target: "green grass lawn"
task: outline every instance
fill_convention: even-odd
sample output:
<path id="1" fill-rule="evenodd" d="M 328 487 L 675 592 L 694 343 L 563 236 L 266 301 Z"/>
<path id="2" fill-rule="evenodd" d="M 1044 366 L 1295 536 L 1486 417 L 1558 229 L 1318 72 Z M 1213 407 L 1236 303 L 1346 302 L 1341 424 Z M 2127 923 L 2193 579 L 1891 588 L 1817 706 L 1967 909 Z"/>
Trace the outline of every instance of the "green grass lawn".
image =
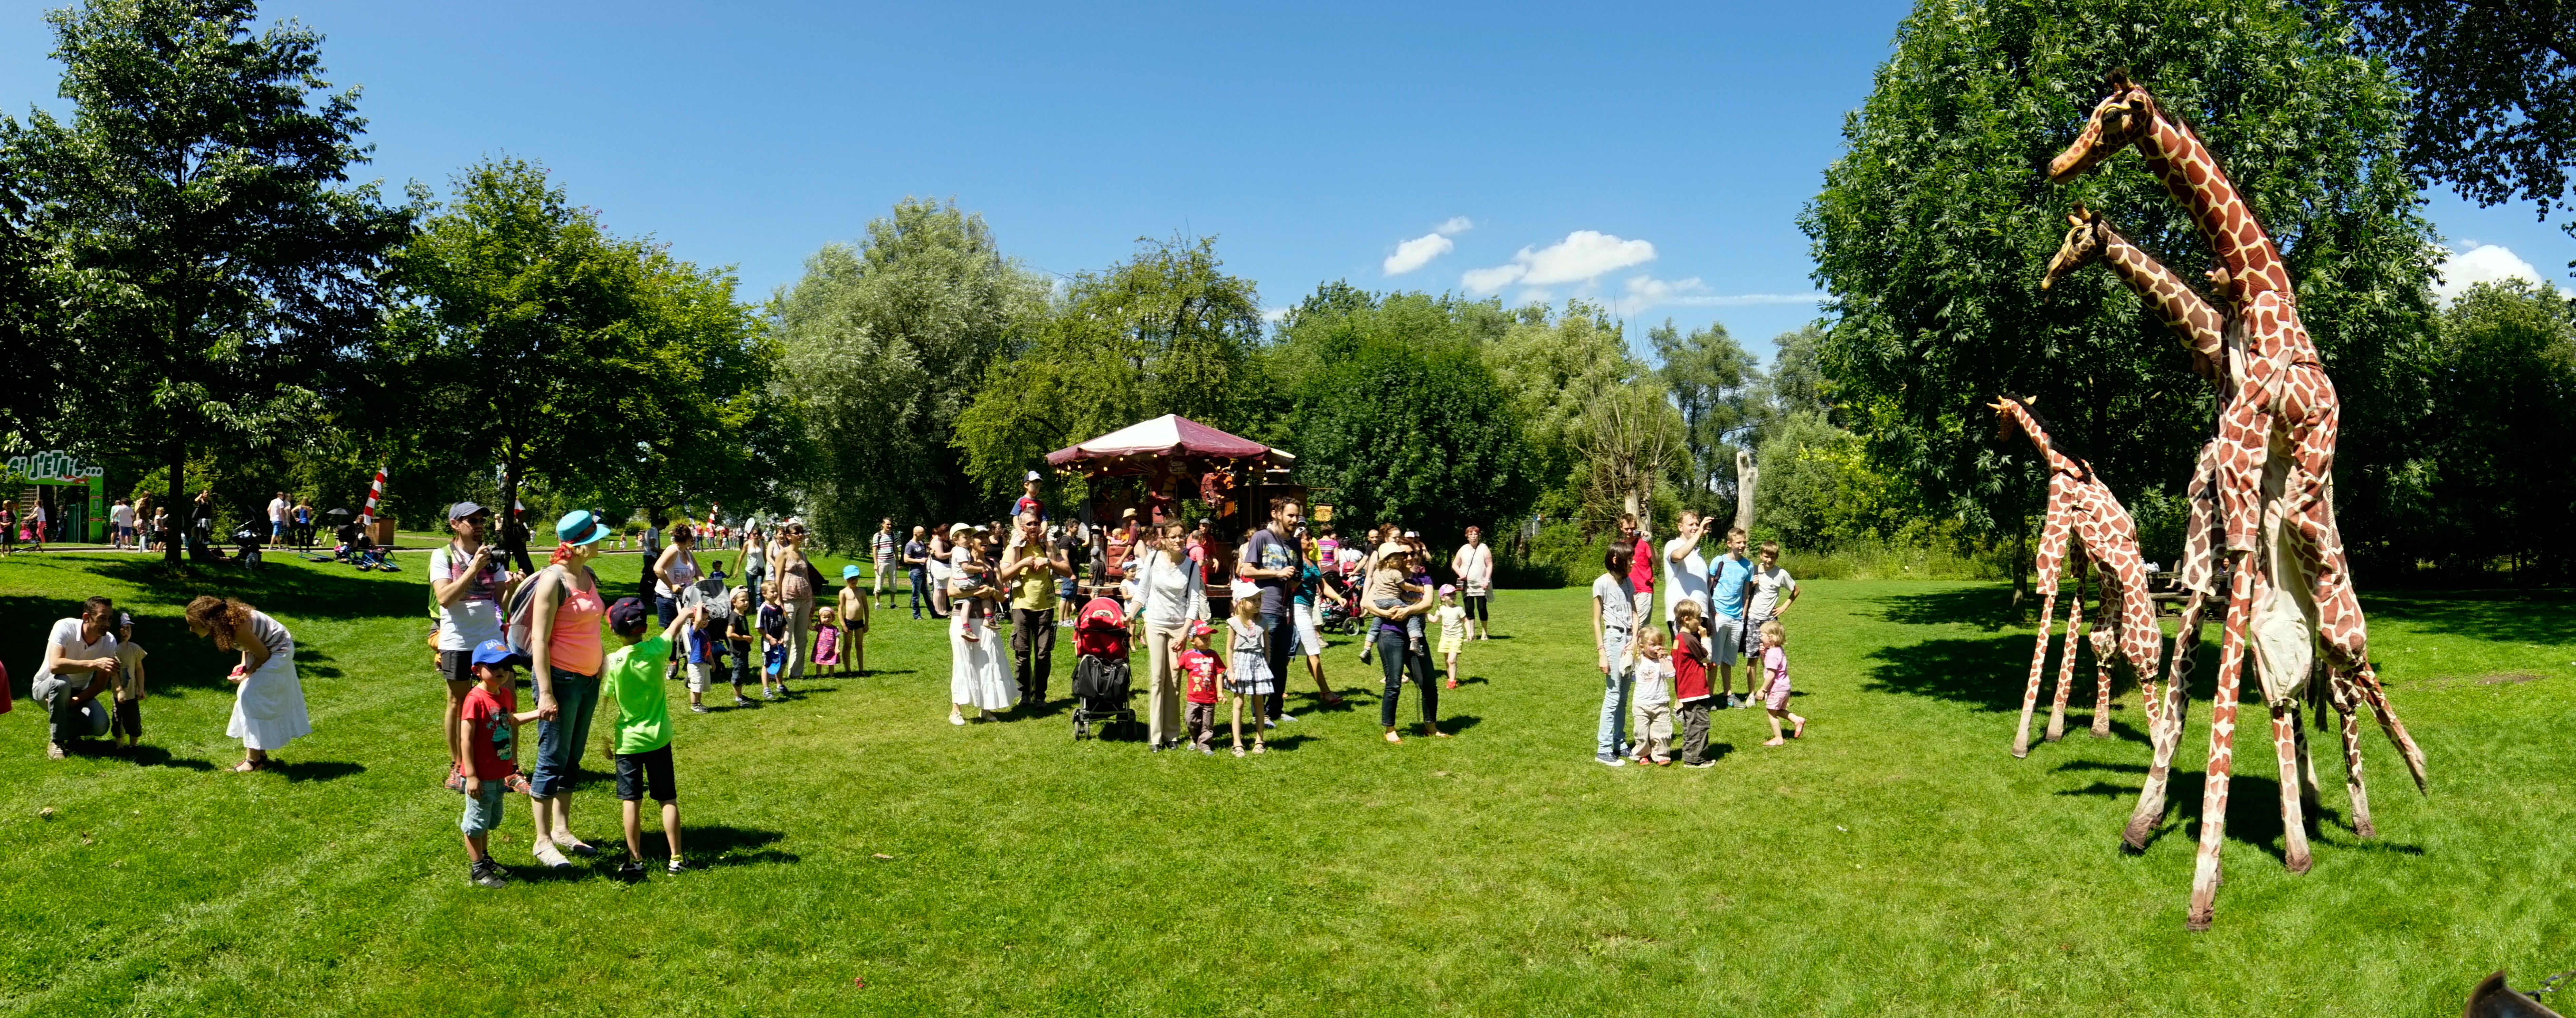
<path id="1" fill-rule="evenodd" d="M 139 609 L 154 682 L 144 751 L 43 760 L 43 717 L 24 702 L 0 724 L 0 924 L 0 1011 L 44 1015 L 737 1014 L 1118 1013 L 2445 1015 L 2485 972 L 2510 966 L 2518 986 L 2576 964 L 2576 783 L 2567 734 L 2576 718 L 2576 601 L 2559 594 L 2371 597 L 2381 674 L 2431 760 L 2433 794 L 2418 797 L 2383 738 L 2366 749 L 2381 839 L 2355 839 L 2330 755 L 2313 872 L 2284 872 L 2268 746 L 2242 745 L 2216 929 L 2184 933 L 2205 727 L 2187 736 L 2168 820 L 2143 857 L 2116 848 L 2148 755 L 2132 693 L 2106 741 L 2075 733 L 2016 761 L 2008 752 L 2032 631 L 1993 584 L 1814 583 L 1789 621 L 1808 740 L 1771 750 L 1757 711 L 1717 713 L 1715 769 L 1605 769 L 1590 761 L 1597 696 L 1582 590 L 1502 593 L 1494 608 L 1501 639 L 1476 646 L 1443 709 L 1458 738 L 1378 741 L 1374 680 L 1345 645 L 1328 657 L 1338 685 L 1362 680 L 1348 710 L 1318 711 L 1301 695 L 1265 757 L 1149 755 L 1135 742 L 1073 744 L 1064 710 L 963 728 L 947 725 L 945 631 L 890 612 L 869 646 L 873 675 L 808 680 L 792 703 L 674 718 L 683 815 L 700 872 L 628 886 L 609 878 L 620 851 L 566 874 L 530 866 L 525 805 L 516 801 L 494 851 L 519 880 L 501 892 L 468 886 L 437 726 L 442 691 L 426 665 L 423 579 L 280 562 L 254 581 L 161 582 L 139 556 L 22 555 L 0 562 L 0 653 L 23 696 L 47 626 L 93 592 Z M 282 771 L 233 775 L 224 659 L 186 634 L 177 606 L 200 590 L 238 592 L 292 627 L 316 733 L 281 751 Z M 607 761 L 594 754 L 575 806 L 575 828 L 603 847 L 617 842 Z M 632 584 L 632 555 L 607 560 L 611 585 Z"/>

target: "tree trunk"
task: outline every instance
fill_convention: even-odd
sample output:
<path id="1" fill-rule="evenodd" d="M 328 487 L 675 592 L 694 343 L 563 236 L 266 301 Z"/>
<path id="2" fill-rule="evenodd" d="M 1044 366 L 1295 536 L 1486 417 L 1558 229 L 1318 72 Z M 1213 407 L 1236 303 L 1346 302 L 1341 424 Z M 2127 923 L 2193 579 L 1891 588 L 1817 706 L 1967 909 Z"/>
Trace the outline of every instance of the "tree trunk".
<path id="1" fill-rule="evenodd" d="M 167 453 L 168 485 L 166 496 L 169 508 L 166 516 L 168 523 L 163 532 L 164 565 L 175 569 L 183 565 L 182 534 L 193 527 L 194 505 L 185 496 L 186 479 L 184 473 L 186 444 L 183 436 L 173 434 L 169 441 Z"/>
<path id="2" fill-rule="evenodd" d="M 520 465 L 515 443 L 505 437 L 503 441 L 503 463 L 504 469 L 501 493 L 501 505 L 495 508 L 495 515 L 501 520 L 500 545 L 506 555 L 524 563 L 526 559 L 526 531 L 517 511 L 518 501 L 517 492 L 520 476 Z"/>
<path id="3" fill-rule="evenodd" d="M 1737 478 L 1736 491 L 1737 506 L 1733 526 L 1749 535 L 1754 524 L 1755 514 L 1755 492 L 1758 481 L 1759 470 L 1751 450 L 1739 447 L 1735 453 Z"/>

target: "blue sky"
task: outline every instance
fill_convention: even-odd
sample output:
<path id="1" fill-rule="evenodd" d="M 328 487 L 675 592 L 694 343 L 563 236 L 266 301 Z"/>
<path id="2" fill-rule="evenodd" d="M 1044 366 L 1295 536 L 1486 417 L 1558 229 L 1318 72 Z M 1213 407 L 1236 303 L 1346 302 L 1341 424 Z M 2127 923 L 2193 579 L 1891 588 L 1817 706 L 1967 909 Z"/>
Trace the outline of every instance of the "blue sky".
<path id="1" fill-rule="evenodd" d="M 273 0 L 262 15 L 297 18 L 322 31 L 333 83 L 364 86 L 377 176 L 444 185 L 455 168 L 499 152 L 539 159 L 619 233 L 655 235 L 693 262 L 738 265 L 746 299 L 792 281 L 817 246 L 861 235 L 865 222 L 908 194 L 952 199 L 987 218 L 1008 253 L 1052 274 L 1099 268 L 1129 255 L 1139 237 L 1214 233 L 1231 270 L 1258 281 L 1264 305 L 1283 308 L 1332 278 L 1366 287 L 1497 292 L 1509 300 L 1590 295 L 1625 311 L 1637 346 L 1648 323 L 1721 323 L 1766 359 L 1771 337 L 1814 318 L 1806 241 L 1793 221 L 1838 149 L 1841 117 L 1860 102 L 1908 4 L 1875 0 L 1585 7 L 1496 5 L 979 5 L 444 3 L 435 5 Z M 2576 243 L 2519 208 L 2477 209 L 2441 193 L 2428 211 L 2457 247 L 2496 246 L 2461 259 L 2462 276 L 2536 271 L 2563 284 Z M 59 105 L 43 3 L 0 2 L 0 106 Z"/>

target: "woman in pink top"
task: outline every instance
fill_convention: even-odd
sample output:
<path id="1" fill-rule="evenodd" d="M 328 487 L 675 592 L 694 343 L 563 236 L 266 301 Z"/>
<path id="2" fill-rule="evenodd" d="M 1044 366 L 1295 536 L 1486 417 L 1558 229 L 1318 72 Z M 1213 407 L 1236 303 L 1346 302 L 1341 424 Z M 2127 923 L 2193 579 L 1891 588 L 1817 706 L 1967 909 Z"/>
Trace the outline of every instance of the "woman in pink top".
<path id="1" fill-rule="evenodd" d="M 602 625 L 605 608 L 589 561 L 597 555 L 597 542 L 608 535 L 609 527 L 587 510 L 574 510 L 557 521 L 558 544 L 549 567 L 536 575 L 528 644 L 532 682 L 538 698 L 539 746 L 530 787 L 535 830 L 534 854 L 541 863 L 558 868 L 572 865 L 563 852 L 592 856 L 596 850 L 573 835 L 569 827 L 569 790 L 577 774 L 599 692 L 598 676 L 603 662 Z"/>

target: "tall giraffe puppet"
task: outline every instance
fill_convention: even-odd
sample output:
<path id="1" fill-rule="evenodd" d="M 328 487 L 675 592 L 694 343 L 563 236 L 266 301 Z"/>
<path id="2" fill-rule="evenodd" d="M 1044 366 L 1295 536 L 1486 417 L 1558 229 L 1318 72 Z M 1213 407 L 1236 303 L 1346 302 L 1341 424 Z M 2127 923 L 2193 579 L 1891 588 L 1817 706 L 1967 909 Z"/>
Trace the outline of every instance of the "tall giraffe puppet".
<path id="1" fill-rule="evenodd" d="M 2231 307 L 2225 334 L 2231 395 L 2221 415 L 2215 473 L 2226 545 L 2233 567 L 2212 721 L 2199 850 L 2187 926 L 2206 930 L 2215 911 L 2238 699 L 2249 645 L 2270 712 L 2280 775 L 2286 863 L 2293 872 L 2305 872 L 2311 862 L 2300 800 L 2313 775 L 2299 752 L 2299 702 L 2307 694 L 2316 645 L 2323 641 L 2329 673 L 2349 679 L 2404 757 L 2420 789 L 2425 783 L 2421 752 L 2390 708 L 2366 656 L 2366 629 L 2345 565 L 2329 490 L 2339 411 L 2339 398 L 2300 319 L 2281 254 L 2200 139 L 2123 70 L 2111 73 L 2107 91 L 2070 147 L 2049 163 L 2050 179 L 2064 183 L 2132 144 L 2210 244 L 2220 267 L 2210 275 Z"/>
<path id="2" fill-rule="evenodd" d="M 1999 439 L 2020 431 L 2037 447 L 2050 472 L 2042 537 L 2034 558 L 2041 601 L 2040 626 L 2013 751 L 2017 758 L 2028 754 L 2030 730 L 2051 637 L 2050 627 L 2061 561 L 2071 564 L 2074 591 L 2068 614 L 2066 643 L 2046 737 L 2052 743 L 2063 736 L 2065 711 L 2074 675 L 2082 621 L 2082 590 L 2086 559 L 2098 565 L 2105 618 L 2092 633 L 2099 681 L 2091 728 L 2097 737 L 2108 736 L 2114 662 L 2124 667 L 2148 694 L 2145 701 L 2151 730 L 2155 728 L 2160 708 L 2150 685 L 2161 649 L 2161 633 L 2155 620 L 2134 523 L 2116 497 L 2084 461 L 2057 451 L 2030 400 L 2007 395 L 1990 405 L 1999 413 Z"/>
<path id="3" fill-rule="evenodd" d="M 2143 851 L 2147 838 L 2162 817 L 2172 758 L 2181 734 L 2203 613 L 2209 601 L 2217 596 L 2214 549 L 2218 540 L 2214 478 L 2219 455 L 2217 439 L 2203 446 L 2185 494 L 2188 511 L 2179 583 L 2189 592 L 2164 680 L 2170 704 L 2149 714 L 2155 755 L 2135 813 L 2122 838 L 2130 851 Z M 2194 355 L 2196 369 L 2218 381 L 2222 407 L 2232 394 L 2230 375 L 2223 367 L 2225 315 L 2156 259 L 2112 228 L 2098 213 L 2078 203 L 2059 251 L 2052 257 L 2040 284 L 2044 291 L 2066 274 L 2098 259 L 2156 309 L 2164 323 Z M 2356 695 L 2347 681 L 2330 677 L 2331 699 L 2340 716 L 2346 779 L 2356 832 L 2363 837 L 2375 836 L 2363 777 Z M 2313 786 L 2306 788 L 2306 805 L 2314 805 Z M 2297 750 L 2304 761 L 2308 752 L 2303 739 Z"/>

